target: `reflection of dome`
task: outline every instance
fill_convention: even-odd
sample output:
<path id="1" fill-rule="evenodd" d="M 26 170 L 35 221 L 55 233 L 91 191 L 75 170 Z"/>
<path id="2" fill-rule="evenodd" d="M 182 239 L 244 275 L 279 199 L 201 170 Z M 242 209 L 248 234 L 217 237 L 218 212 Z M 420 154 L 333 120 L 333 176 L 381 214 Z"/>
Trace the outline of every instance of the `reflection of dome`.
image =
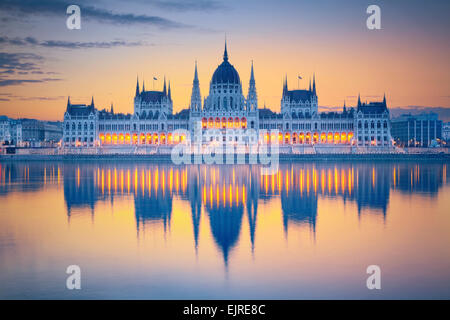
<path id="1" fill-rule="evenodd" d="M 226 45 L 225 46 L 224 55 L 222 64 L 219 65 L 215 71 L 212 78 L 212 84 L 218 84 L 227 83 L 236 84 L 240 84 L 240 78 L 238 73 L 234 67 L 228 61 L 228 57 Z"/>

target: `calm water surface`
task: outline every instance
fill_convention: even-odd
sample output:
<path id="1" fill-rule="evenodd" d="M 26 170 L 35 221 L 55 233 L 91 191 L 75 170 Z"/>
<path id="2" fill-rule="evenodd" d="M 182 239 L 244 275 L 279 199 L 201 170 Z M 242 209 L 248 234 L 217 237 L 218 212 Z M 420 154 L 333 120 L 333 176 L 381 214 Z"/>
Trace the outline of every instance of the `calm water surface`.
<path id="1" fill-rule="evenodd" d="M 261 177 L 259 166 L 177 166 L 140 163 L 1 162 L 0 167 L 0 298 L 74 298 L 226 299 L 255 298 L 283 299 L 348 298 L 450 298 L 450 192 L 448 163 L 332 162 L 302 163 L 281 165 L 279 174 Z M 366 267 L 373 264 L 380 265 L 382 272 L 382 290 L 368 290 L 366 286 Z M 66 267 L 75 264 L 81 267 L 82 290 L 66 290 Z"/>

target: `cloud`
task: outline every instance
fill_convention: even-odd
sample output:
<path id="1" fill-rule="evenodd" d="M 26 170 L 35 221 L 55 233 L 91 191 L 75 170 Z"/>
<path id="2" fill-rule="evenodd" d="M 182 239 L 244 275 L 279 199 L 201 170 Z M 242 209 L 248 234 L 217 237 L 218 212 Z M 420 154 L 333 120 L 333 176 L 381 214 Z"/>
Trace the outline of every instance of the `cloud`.
<path id="1" fill-rule="evenodd" d="M 136 2 L 140 2 L 164 9 L 172 11 L 178 11 L 182 12 L 189 11 L 215 11 L 225 9 L 225 6 L 221 3 L 217 1 L 209 0 L 133 0 Z"/>
<path id="2" fill-rule="evenodd" d="M 50 101 L 66 99 L 68 97 L 62 96 L 51 96 L 47 97 L 37 96 L 31 96 L 29 97 L 25 96 L 21 96 L 15 95 L 11 93 L 0 93 L 0 101 L 11 101 L 15 100 L 24 101 Z"/>
<path id="3" fill-rule="evenodd" d="M 29 71 L 34 70 L 39 70 L 38 66 L 36 62 L 43 61 L 43 57 L 32 53 L 10 53 L 0 52 L 0 71 L 7 71 L 10 73 L 12 72 L 8 70 L 14 70 L 12 71 L 21 70 Z"/>
<path id="4" fill-rule="evenodd" d="M 116 13 L 109 10 L 93 7 L 88 4 L 91 2 L 81 1 L 81 3 L 87 3 L 87 5 L 80 5 L 82 17 L 93 20 L 105 23 L 130 25 L 135 24 L 143 24 L 157 27 L 165 29 L 184 28 L 189 28 L 190 26 L 161 17 L 142 14 L 122 13 Z M 66 8 L 73 3 L 61 0 L 2 0 L 0 3 L 0 10 L 5 12 L 10 11 L 17 12 L 22 14 L 37 15 L 54 15 L 61 16 L 61 14 L 66 14 Z"/>
<path id="5" fill-rule="evenodd" d="M 0 79 L 0 87 L 11 86 L 17 85 L 21 85 L 27 83 L 40 83 L 56 81 L 60 81 L 63 79 L 55 78 L 45 78 L 41 79 Z"/>
<path id="6" fill-rule="evenodd" d="M 37 96 L 27 97 L 16 96 L 12 97 L 22 101 L 50 101 L 66 99 L 68 98 L 64 96 L 57 96 L 45 97 Z"/>
<path id="7" fill-rule="evenodd" d="M 4 37 L 0 36 L 0 45 L 5 44 L 17 46 L 39 46 L 49 48 L 81 49 L 98 48 L 126 47 L 131 47 L 147 45 L 153 45 L 151 44 L 147 44 L 141 41 L 129 42 L 121 40 L 88 42 L 78 42 L 68 41 L 52 40 L 40 41 L 35 38 L 31 37 L 21 38 L 12 38 Z"/>

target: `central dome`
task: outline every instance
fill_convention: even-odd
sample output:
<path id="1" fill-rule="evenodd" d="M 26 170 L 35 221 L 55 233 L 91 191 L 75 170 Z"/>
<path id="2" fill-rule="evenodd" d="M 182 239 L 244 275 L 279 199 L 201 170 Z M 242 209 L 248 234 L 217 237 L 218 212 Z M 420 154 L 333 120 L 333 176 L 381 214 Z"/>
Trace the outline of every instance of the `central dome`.
<path id="1" fill-rule="evenodd" d="M 215 71 L 212 78 L 212 84 L 224 84 L 228 83 L 235 84 L 240 84 L 240 78 L 238 73 L 234 67 L 234 66 L 229 63 L 228 61 L 228 57 L 226 43 L 224 53 L 223 60 L 222 64 L 219 65 Z"/>

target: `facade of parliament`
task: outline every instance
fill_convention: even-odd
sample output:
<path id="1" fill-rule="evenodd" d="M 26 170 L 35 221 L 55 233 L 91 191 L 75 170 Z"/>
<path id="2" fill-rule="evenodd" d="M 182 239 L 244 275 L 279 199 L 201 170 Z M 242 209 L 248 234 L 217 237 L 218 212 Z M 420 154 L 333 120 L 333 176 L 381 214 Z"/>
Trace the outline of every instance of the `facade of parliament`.
<path id="1" fill-rule="evenodd" d="M 222 62 L 214 72 L 210 82 L 209 95 L 202 99 L 196 63 L 195 67 L 190 106 L 174 114 L 170 82 L 166 85 L 166 80 L 162 91 L 146 91 L 144 84 L 141 89 L 137 80 L 134 100 L 134 114 L 115 113 L 112 106 L 109 110 L 99 110 L 95 107 L 93 98 L 89 105 L 71 103 L 69 97 L 64 118 L 63 130 L 64 134 L 62 146 L 67 149 L 80 148 L 110 148 L 114 150 L 132 150 L 128 147 L 148 149 L 167 149 L 172 145 L 182 143 L 189 144 L 196 133 L 200 132 L 203 145 L 214 142 L 248 145 L 277 143 L 289 152 L 308 148 L 321 147 L 335 150 L 344 147 L 389 149 L 392 145 L 390 116 L 385 97 L 383 101 L 362 103 L 359 96 L 357 106 L 348 108 L 344 105 L 341 112 L 319 112 L 315 75 L 307 90 L 289 90 L 286 78 L 283 83 L 281 102 L 281 112 L 277 113 L 265 108 L 258 108 L 258 101 L 253 63 L 251 69 L 248 92 L 246 98 L 243 93 L 241 80 L 238 72 L 230 62 L 226 42 Z"/>

